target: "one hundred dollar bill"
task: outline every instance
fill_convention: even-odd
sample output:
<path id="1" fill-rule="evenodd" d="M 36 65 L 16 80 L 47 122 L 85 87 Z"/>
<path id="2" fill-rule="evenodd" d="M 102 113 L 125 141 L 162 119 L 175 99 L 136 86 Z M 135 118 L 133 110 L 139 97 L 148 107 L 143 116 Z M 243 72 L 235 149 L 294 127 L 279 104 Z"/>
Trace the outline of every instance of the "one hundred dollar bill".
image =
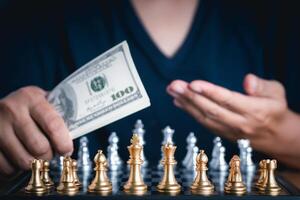
<path id="1" fill-rule="evenodd" d="M 127 42 L 124 41 L 97 57 L 80 68 L 64 80 L 51 91 L 48 96 L 48 100 L 62 116 L 70 132 L 73 139 L 74 139 L 136 112 L 150 106 L 150 101 L 145 89 L 141 81 L 131 56 Z"/>

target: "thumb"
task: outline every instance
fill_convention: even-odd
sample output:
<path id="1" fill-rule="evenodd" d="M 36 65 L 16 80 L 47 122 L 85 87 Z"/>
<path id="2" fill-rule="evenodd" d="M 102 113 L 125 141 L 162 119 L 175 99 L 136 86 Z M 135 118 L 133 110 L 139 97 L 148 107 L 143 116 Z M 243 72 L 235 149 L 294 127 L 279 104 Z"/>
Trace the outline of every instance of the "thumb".
<path id="1" fill-rule="evenodd" d="M 252 74 L 249 74 L 245 77 L 244 82 L 244 88 L 247 94 L 248 94 L 252 96 L 265 97 L 270 98 L 281 99 L 285 99 L 285 91 L 283 86 L 280 82 L 272 80 L 266 80 L 258 77 Z"/>

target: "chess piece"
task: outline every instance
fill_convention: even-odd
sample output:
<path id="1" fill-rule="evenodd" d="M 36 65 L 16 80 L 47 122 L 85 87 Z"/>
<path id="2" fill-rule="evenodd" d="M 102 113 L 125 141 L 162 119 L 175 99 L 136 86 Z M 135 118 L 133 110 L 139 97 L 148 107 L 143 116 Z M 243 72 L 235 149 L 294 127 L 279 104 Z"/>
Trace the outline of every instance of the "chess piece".
<path id="1" fill-rule="evenodd" d="M 109 179 L 107 175 L 107 168 L 108 166 L 106 158 L 102 151 L 103 150 L 98 150 L 98 153 L 95 155 L 94 160 L 95 166 L 94 170 L 95 172 L 95 176 L 92 182 L 88 187 L 88 191 L 93 193 L 108 194 L 112 191 L 112 184 Z"/>
<path id="2" fill-rule="evenodd" d="M 164 156 L 161 164 L 164 166 L 164 172 L 162 180 L 159 183 L 157 187 L 158 191 L 160 192 L 164 192 L 174 194 L 179 193 L 181 189 L 181 186 L 177 183 L 174 172 L 174 167 L 177 163 L 175 159 L 174 160 L 174 156 L 176 148 L 177 147 L 170 143 L 166 143 L 168 144 L 163 145 L 162 150 L 163 148 Z"/>
<path id="3" fill-rule="evenodd" d="M 57 154 L 56 153 L 53 159 L 52 159 L 50 163 L 51 167 L 51 169 L 61 172 L 63 169 L 63 163 L 64 157 Z"/>
<path id="4" fill-rule="evenodd" d="M 224 146 L 222 146 L 222 141 L 220 137 L 216 137 L 213 142 L 214 144 L 214 146 L 212 152 L 212 158 L 209 164 L 211 170 L 217 172 L 222 172 L 227 171 L 228 167 L 228 165 L 225 159 L 225 152 L 226 150 Z"/>
<path id="5" fill-rule="evenodd" d="M 78 169 L 77 168 L 77 161 L 73 159 L 72 160 L 72 171 L 75 185 L 80 188 L 82 185 L 77 174 Z"/>
<path id="6" fill-rule="evenodd" d="M 240 160 L 238 156 L 236 155 L 234 155 L 231 160 L 229 166 L 230 164 L 230 170 L 228 178 L 224 188 L 225 192 L 225 193 L 230 194 L 241 195 L 245 193 L 246 193 L 246 187 L 242 180 L 242 177 L 240 169 Z"/>
<path id="7" fill-rule="evenodd" d="M 131 139 L 131 145 L 127 147 L 129 152 L 130 158 L 127 163 L 130 167 L 130 172 L 128 181 L 127 181 L 123 187 L 124 187 L 124 191 L 127 193 L 138 194 L 144 194 L 147 190 L 147 186 L 144 182 L 141 173 L 141 166 L 143 162 L 141 158 L 141 152 L 143 148 L 141 144 L 140 143 L 139 138 L 137 134 L 133 134 L 132 138 Z"/>
<path id="8" fill-rule="evenodd" d="M 73 174 L 72 163 L 72 159 L 68 156 L 64 158 L 63 168 L 61 177 L 60 182 L 57 188 L 57 191 L 62 194 L 65 194 L 72 195 L 77 193 L 79 189 L 75 182 Z"/>
<path id="9" fill-rule="evenodd" d="M 264 179 L 259 188 L 260 191 L 267 194 L 276 195 L 281 191 L 281 189 L 278 185 L 276 181 L 274 171 L 276 170 L 277 166 L 277 161 L 275 160 L 268 160 L 270 159 L 266 160 L 266 173 Z"/>
<path id="10" fill-rule="evenodd" d="M 186 140 L 187 144 L 186 150 L 187 148 L 187 153 L 185 157 L 182 162 L 182 165 L 186 167 L 187 166 L 187 162 L 188 164 L 192 158 L 193 150 L 193 149 L 196 145 L 197 139 L 192 131 L 188 136 Z"/>
<path id="11" fill-rule="evenodd" d="M 243 163 L 245 164 L 244 169 L 245 173 L 247 172 L 251 172 L 255 171 L 256 167 L 252 160 L 252 146 L 251 148 L 250 146 L 246 148 L 246 161 Z"/>
<path id="12" fill-rule="evenodd" d="M 77 166 L 80 171 L 90 171 L 92 168 L 92 164 L 90 158 L 89 150 L 88 145 L 88 138 L 85 136 L 84 136 L 80 138 L 79 144 L 79 148 L 77 156 Z"/>
<path id="13" fill-rule="evenodd" d="M 255 186 L 258 190 L 262 185 L 262 184 L 265 179 L 267 174 L 266 161 L 267 160 L 261 160 L 259 163 L 259 177 L 256 183 L 255 182 Z"/>
<path id="14" fill-rule="evenodd" d="M 48 190 L 51 189 L 54 185 L 54 183 L 50 177 L 49 172 L 50 171 L 49 168 L 50 164 L 49 161 L 45 160 L 43 162 L 42 160 L 41 176 L 42 181 Z"/>
<path id="15" fill-rule="evenodd" d="M 199 148 L 196 146 L 194 146 L 191 153 L 191 157 L 186 164 L 185 168 L 186 166 L 186 170 L 187 169 L 191 171 L 195 171 L 196 167 L 196 158 L 198 154 Z"/>
<path id="16" fill-rule="evenodd" d="M 237 140 L 239 151 L 239 155 L 241 163 L 241 168 L 242 172 L 244 172 L 248 170 L 247 161 L 247 150 L 249 146 L 250 148 L 250 140 L 246 139 L 239 139 Z M 248 156 L 249 158 L 249 155 Z"/>
<path id="17" fill-rule="evenodd" d="M 41 174 L 42 164 L 42 160 L 40 160 L 34 159 L 31 164 L 32 175 L 31 176 L 30 180 L 28 184 L 25 188 L 25 192 L 27 193 L 42 194 L 47 192 L 47 188 L 44 184 L 42 180 Z"/>
<path id="18" fill-rule="evenodd" d="M 168 144 L 166 143 L 170 144 L 174 144 L 173 139 L 173 135 L 175 131 L 173 128 L 172 130 L 170 126 L 166 126 L 162 131 L 163 135 L 162 147 L 161 148 L 161 158 L 158 164 L 158 168 L 161 169 L 163 168 L 162 163 L 161 165 L 164 156 L 163 147 L 163 145 Z"/>
<path id="19" fill-rule="evenodd" d="M 198 154 L 196 159 L 197 163 L 196 167 L 197 175 L 194 181 L 191 186 L 191 189 L 192 193 L 204 195 L 208 195 L 212 194 L 214 190 L 214 186 L 209 180 L 207 176 L 207 170 L 208 170 L 207 166 L 208 158 L 204 151 L 205 150 L 200 150 L 199 154 Z"/>
<path id="20" fill-rule="evenodd" d="M 118 170 L 122 165 L 123 162 L 120 157 L 118 153 L 118 145 L 119 139 L 117 135 L 116 136 L 116 132 L 112 132 L 108 139 L 109 145 L 107 148 L 107 159 L 108 165 L 112 171 Z"/>
<path id="21" fill-rule="evenodd" d="M 140 142 L 142 146 L 145 146 L 144 133 L 145 135 L 144 124 L 143 125 L 142 120 L 138 119 L 136 122 L 133 132 L 134 135 L 134 133 L 137 134 L 139 136 Z M 148 164 L 148 160 L 147 162 L 144 152 L 144 148 L 141 153 L 141 158 L 143 161 L 142 167 L 146 167 Z"/>

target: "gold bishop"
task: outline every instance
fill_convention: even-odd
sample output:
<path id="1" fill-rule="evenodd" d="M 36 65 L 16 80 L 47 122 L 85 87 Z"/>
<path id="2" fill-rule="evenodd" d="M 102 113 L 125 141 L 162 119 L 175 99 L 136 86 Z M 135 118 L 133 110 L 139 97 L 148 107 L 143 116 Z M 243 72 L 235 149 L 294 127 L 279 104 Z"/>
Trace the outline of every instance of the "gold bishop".
<path id="1" fill-rule="evenodd" d="M 191 186 L 191 192 L 195 194 L 208 195 L 212 194 L 214 190 L 214 186 L 209 180 L 206 173 L 208 169 L 207 166 L 208 158 L 204 151 L 205 150 L 200 150 L 200 151 L 196 158 L 196 168 L 197 174 L 195 179 Z"/>
<path id="2" fill-rule="evenodd" d="M 94 193 L 99 193 L 104 195 L 109 194 L 112 190 L 112 184 L 109 179 L 107 175 L 107 168 L 108 164 L 105 156 L 102 151 L 103 150 L 98 150 L 98 153 L 95 155 L 94 160 L 95 166 L 94 170 L 96 174 L 91 184 L 89 185 L 88 190 L 89 192 Z"/>

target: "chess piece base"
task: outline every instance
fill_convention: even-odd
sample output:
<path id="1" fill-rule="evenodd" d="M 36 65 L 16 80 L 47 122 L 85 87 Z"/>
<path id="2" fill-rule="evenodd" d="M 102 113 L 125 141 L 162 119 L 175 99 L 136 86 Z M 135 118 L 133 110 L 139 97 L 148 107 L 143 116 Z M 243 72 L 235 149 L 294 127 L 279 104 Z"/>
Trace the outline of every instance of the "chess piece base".
<path id="1" fill-rule="evenodd" d="M 71 195 L 76 194 L 79 190 L 79 188 L 72 183 L 71 184 L 69 183 L 64 183 L 60 184 L 57 188 L 57 191 L 58 193 Z"/>
<path id="2" fill-rule="evenodd" d="M 232 184 L 230 183 L 226 183 L 225 187 L 224 188 L 225 193 L 229 194 L 242 195 L 246 193 L 246 188 L 244 184 L 240 183 L 236 183 Z"/>
<path id="3" fill-rule="evenodd" d="M 194 194 L 209 195 L 213 193 L 214 191 L 214 186 L 210 184 L 204 185 L 199 185 L 193 184 L 191 187 L 191 192 Z"/>
<path id="4" fill-rule="evenodd" d="M 130 183 L 126 183 L 124 186 L 124 191 L 147 191 L 147 185 L 143 184 L 138 184 L 140 185 Z"/>
<path id="5" fill-rule="evenodd" d="M 161 183 L 157 186 L 157 190 L 160 192 L 167 193 L 179 193 L 181 191 L 181 187 L 178 183 L 176 184 L 161 184 Z"/>
<path id="6" fill-rule="evenodd" d="M 112 190 L 112 184 L 110 183 L 106 184 L 99 185 L 93 184 L 92 184 L 88 187 L 88 191 L 92 193 L 98 193 L 107 192 L 111 192 Z"/>
<path id="7" fill-rule="evenodd" d="M 42 186 L 38 187 L 34 187 L 31 185 L 27 185 L 29 186 L 25 187 L 25 192 L 28 193 L 43 194 L 47 192 L 47 188 Z"/>

